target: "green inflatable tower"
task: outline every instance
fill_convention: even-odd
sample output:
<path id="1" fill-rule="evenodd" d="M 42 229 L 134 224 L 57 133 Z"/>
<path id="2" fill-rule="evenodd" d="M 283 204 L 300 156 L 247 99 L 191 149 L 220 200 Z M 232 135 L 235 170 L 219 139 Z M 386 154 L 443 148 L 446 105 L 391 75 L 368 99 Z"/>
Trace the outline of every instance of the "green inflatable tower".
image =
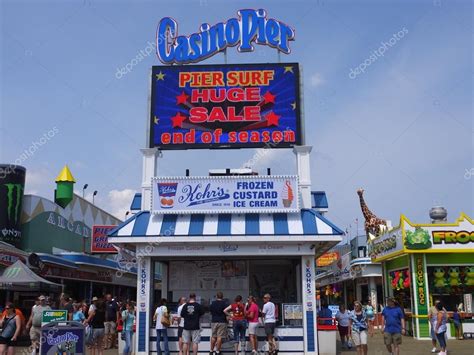
<path id="1" fill-rule="evenodd" d="M 57 187 L 55 191 L 55 203 L 64 208 L 72 201 L 73 197 L 73 188 L 75 180 L 70 171 L 66 164 L 56 179 Z"/>

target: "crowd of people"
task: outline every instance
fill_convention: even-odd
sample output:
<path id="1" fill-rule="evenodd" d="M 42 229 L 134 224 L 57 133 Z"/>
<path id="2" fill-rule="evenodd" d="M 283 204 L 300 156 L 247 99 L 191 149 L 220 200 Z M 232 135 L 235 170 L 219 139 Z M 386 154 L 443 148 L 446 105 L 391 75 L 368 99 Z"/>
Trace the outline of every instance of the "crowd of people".
<path id="1" fill-rule="evenodd" d="M 215 300 L 210 304 L 211 324 L 210 355 L 219 355 L 221 351 L 223 342 L 229 339 L 233 341 L 235 354 L 241 351 L 245 352 L 245 338 L 247 331 L 252 349 L 252 354 L 258 353 L 257 331 L 260 319 L 264 327 L 269 349 L 269 354 L 277 354 L 277 349 L 274 335 L 275 327 L 278 316 L 277 308 L 271 300 L 270 294 L 265 294 L 263 298 L 264 304 L 261 310 L 257 304 L 255 297 L 249 296 L 245 303 L 241 295 L 236 296 L 232 303 L 226 301 L 222 292 L 217 292 Z M 200 318 L 205 314 L 204 307 L 196 301 L 196 295 L 192 292 L 188 298 L 180 297 L 176 315 L 171 319 L 171 313 L 167 306 L 167 299 L 162 299 L 155 311 L 153 319 L 156 323 L 157 343 L 157 353 L 161 355 L 164 350 L 165 355 L 169 355 L 168 333 L 167 329 L 173 321 L 178 324 L 178 346 L 180 355 L 198 354 L 201 338 Z M 232 332 L 229 332 L 229 323 L 232 324 Z"/>
<path id="2" fill-rule="evenodd" d="M 354 310 L 348 311 L 344 305 L 340 305 L 338 311 L 335 316 L 341 341 L 344 346 L 349 348 L 355 346 L 358 354 L 368 354 L 368 336 L 373 336 L 375 331 L 376 321 L 374 308 L 370 302 L 363 306 L 360 301 L 354 301 Z M 378 325 L 384 338 L 384 343 L 389 353 L 395 355 L 400 354 L 400 346 L 402 343 L 402 335 L 406 334 L 404 311 L 398 302 L 390 296 L 387 300 L 387 305 L 383 308 L 382 313 L 381 324 Z M 447 353 L 446 347 L 447 343 L 446 338 L 447 326 L 449 318 L 448 314 L 441 301 L 437 299 L 431 309 L 430 307 L 428 318 L 430 322 L 431 336 L 433 347 L 431 352 L 443 355 Z M 461 318 L 456 308 L 453 313 L 452 317 L 457 339 L 462 339 L 461 332 Z M 322 322 L 331 321 L 332 313 L 323 301 L 321 310 L 318 315 Z M 438 343 L 440 348 L 439 353 L 437 347 Z"/>
<path id="3" fill-rule="evenodd" d="M 9 354 L 14 354 L 20 335 L 29 335 L 31 342 L 31 354 L 39 352 L 43 311 L 50 310 L 67 310 L 67 320 L 83 323 L 86 328 L 86 343 L 92 355 L 102 355 L 106 349 L 118 348 L 117 337 L 118 324 L 125 343 L 124 354 L 130 354 L 132 350 L 132 342 L 135 320 L 135 303 L 131 301 L 121 302 L 113 298 L 111 294 L 100 297 L 93 297 L 90 303 L 83 301 L 75 301 L 63 293 L 57 301 L 43 295 L 37 297 L 31 309 L 30 315 L 27 320 L 22 311 L 10 302 L 6 304 L 0 319 L 0 326 L 2 330 L 0 337 L 0 355 Z"/>
<path id="4" fill-rule="evenodd" d="M 344 305 L 340 305 L 335 317 L 337 321 L 339 333 L 343 347 L 351 348 L 354 345 L 358 355 L 366 355 L 368 352 L 368 337 L 374 337 L 376 324 L 375 309 L 370 301 L 365 305 L 358 301 L 354 301 L 352 312 L 347 310 Z M 402 335 L 406 335 L 405 318 L 403 310 L 394 298 L 388 298 L 386 307 L 383 308 L 380 330 L 384 338 L 384 343 L 389 353 L 395 355 L 399 355 L 402 341 Z M 327 309 L 327 305 L 323 303 L 322 309 Z M 322 315 L 328 316 L 327 312 Z M 320 311 L 320 317 L 322 316 Z"/>

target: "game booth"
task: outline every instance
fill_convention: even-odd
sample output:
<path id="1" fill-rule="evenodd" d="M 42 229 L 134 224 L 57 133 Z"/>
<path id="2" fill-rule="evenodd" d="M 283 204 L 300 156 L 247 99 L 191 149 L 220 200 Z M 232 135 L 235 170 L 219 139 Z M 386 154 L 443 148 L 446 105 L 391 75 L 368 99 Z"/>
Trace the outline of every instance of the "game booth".
<path id="1" fill-rule="evenodd" d="M 394 296 L 403 307 L 408 320 L 407 329 L 416 339 L 430 339 L 430 327 L 428 319 L 429 309 L 435 300 L 440 300 L 450 315 L 457 308 L 462 319 L 462 332 L 469 338 L 474 334 L 474 316 L 472 300 L 474 289 L 474 221 L 463 212 L 455 222 L 449 223 L 445 220 L 446 212 L 443 208 L 432 209 L 436 213 L 441 213 L 444 219 L 425 224 L 414 223 L 402 214 L 399 226 L 381 235 L 369 243 L 369 253 L 373 261 L 382 262 L 384 295 Z M 451 338 L 455 337 L 454 326 L 451 321 L 447 334 Z"/>

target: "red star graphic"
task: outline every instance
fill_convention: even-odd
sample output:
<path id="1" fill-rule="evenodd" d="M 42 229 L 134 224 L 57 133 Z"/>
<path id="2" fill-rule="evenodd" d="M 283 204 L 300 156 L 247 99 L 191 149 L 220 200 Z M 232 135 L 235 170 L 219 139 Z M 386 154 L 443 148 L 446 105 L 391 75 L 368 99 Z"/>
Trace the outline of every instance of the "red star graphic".
<path id="1" fill-rule="evenodd" d="M 176 96 L 176 101 L 177 99 L 176 105 L 182 104 L 186 104 L 187 103 L 187 99 L 189 96 L 185 94 L 184 90 L 181 94 L 182 95 Z"/>
<path id="2" fill-rule="evenodd" d="M 182 115 L 178 112 L 175 116 L 171 117 L 172 122 L 172 126 L 173 128 L 178 127 L 182 128 L 182 124 L 186 117 Z"/>
<path id="3" fill-rule="evenodd" d="M 275 114 L 272 110 L 270 113 L 265 116 L 267 120 L 267 126 L 272 126 L 270 125 L 278 126 L 279 124 L 279 118 L 282 116 Z"/>
<path id="4" fill-rule="evenodd" d="M 264 102 L 265 104 L 268 103 L 275 103 L 275 98 L 276 96 L 270 93 L 272 92 L 268 91 L 263 95 Z"/>

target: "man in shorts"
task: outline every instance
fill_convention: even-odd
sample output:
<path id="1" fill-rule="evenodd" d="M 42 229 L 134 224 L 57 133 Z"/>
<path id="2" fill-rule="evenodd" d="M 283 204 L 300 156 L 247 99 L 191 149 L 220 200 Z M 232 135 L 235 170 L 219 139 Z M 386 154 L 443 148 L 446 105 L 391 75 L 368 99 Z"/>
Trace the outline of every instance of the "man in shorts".
<path id="1" fill-rule="evenodd" d="M 204 309 L 200 304 L 196 302 L 196 295 L 192 292 L 189 296 L 189 300 L 183 307 L 180 316 L 184 319 L 183 342 L 183 352 L 188 355 L 192 342 L 192 349 L 193 355 L 198 355 L 198 345 L 200 342 L 201 334 L 200 325 L 200 318 L 204 313 Z"/>
<path id="2" fill-rule="evenodd" d="M 223 299 L 223 292 L 217 292 L 216 296 L 216 300 L 210 305 L 211 321 L 211 325 L 212 333 L 210 347 L 210 355 L 216 354 L 220 354 L 222 343 L 222 339 L 227 336 L 227 322 L 226 315 L 224 312 L 228 305 Z M 213 349 L 216 348 L 216 351 Z"/>
<path id="3" fill-rule="evenodd" d="M 51 310 L 51 307 L 46 304 L 46 297 L 42 295 L 38 299 L 39 303 L 34 305 L 32 309 L 31 314 L 26 326 L 29 331 L 30 338 L 32 345 L 32 352 L 34 353 L 39 352 L 39 348 L 40 344 L 41 336 L 42 314 L 44 310 Z"/>
<path id="4" fill-rule="evenodd" d="M 387 307 L 385 307 L 382 313 L 383 318 L 382 325 L 382 332 L 384 336 L 384 342 L 389 353 L 395 355 L 399 355 L 400 351 L 399 347 L 402 342 L 402 334 L 405 334 L 405 321 L 403 312 L 401 308 L 395 304 L 395 300 L 390 297 L 387 301 Z"/>
<path id="5" fill-rule="evenodd" d="M 111 294 L 107 294 L 105 298 L 106 298 L 106 303 L 105 301 L 106 309 L 104 326 L 105 338 L 105 349 L 110 349 L 116 347 L 116 328 L 119 311 L 118 303 L 113 299 Z"/>
<path id="6" fill-rule="evenodd" d="M 263 316 L 263 320 L 265 332 L 269 346 L 269 354 L 276 354 L 276 346 L 274 336 L 275 325 L 276 323 L 275 304 L 269 300 L 271 300 L 271 295 L 267 293 L 263 296 L 264 304 L 262 311 Z"/>

